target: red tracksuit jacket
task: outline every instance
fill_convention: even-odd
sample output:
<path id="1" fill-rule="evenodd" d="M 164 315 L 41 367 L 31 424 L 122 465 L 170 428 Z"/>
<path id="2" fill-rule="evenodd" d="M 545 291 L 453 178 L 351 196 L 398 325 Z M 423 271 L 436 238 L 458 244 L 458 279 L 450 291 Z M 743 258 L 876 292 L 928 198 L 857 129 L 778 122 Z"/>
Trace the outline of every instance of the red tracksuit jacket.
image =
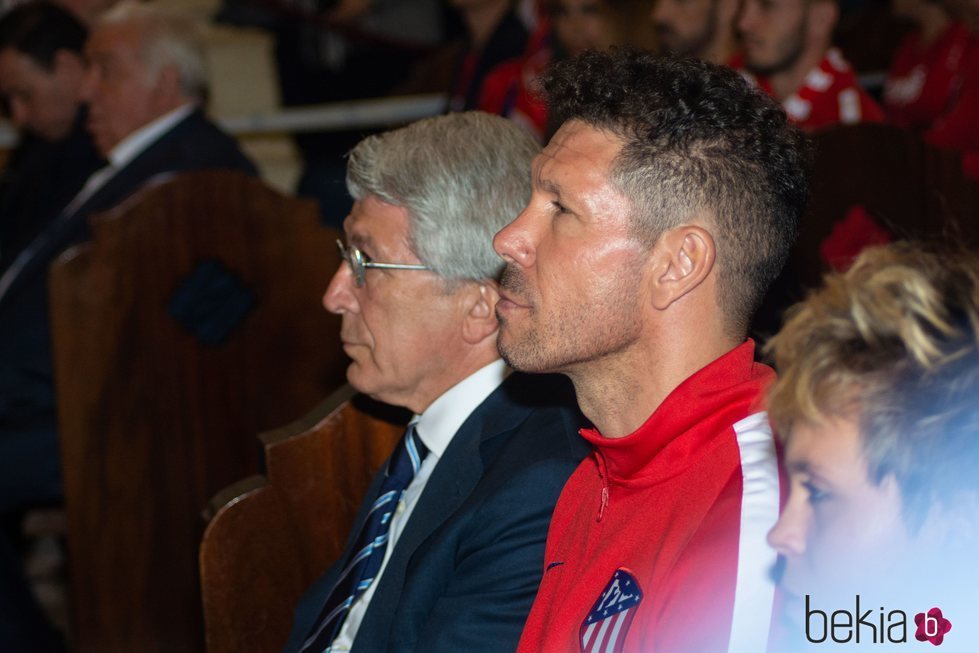
<path id="1" fill-rule="evenodd" d="M 775 447 L 767 417 L 758 407 L 765 388 L 774 377 L 771 369 L 753 362 L 754 343 L 748 341 L 696 373 L 676 388 L 637 431 L 621 439 L 605 439 L 594 429 L 581 432 L 596 448 L 569 479 L 556 506 L 547 541 L 544 576 L 518 649 L 522 653 L 578 651 L 630 651 L 646 653 L 721 653 L 725 651 L 764 652 L 766 648 L 774 593 L 770 572 L 777 556 L 764 539 L 779 515 L 779 481 Z"/>

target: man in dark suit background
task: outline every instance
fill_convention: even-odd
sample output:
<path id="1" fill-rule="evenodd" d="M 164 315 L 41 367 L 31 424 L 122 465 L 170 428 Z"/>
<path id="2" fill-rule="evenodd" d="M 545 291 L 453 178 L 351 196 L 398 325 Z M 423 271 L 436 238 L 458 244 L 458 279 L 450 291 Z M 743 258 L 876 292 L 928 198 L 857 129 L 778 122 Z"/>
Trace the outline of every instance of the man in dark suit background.
<path id="1" fill-rule="evenodd" d="M 151 6 L 123 3 L 96 21 L 85 49 L 90 66 L 80 86 L 80 95 L 89 103 L 88 128 L 108 164 L 88 176 L 80 190 L 64 198 L 44 228 L 19 245 L 16 254 L 0 269 L 0 512 L 4 518 L 29 506 L 61 501 L 47 298 L 48 267 L 61 251 L 88 238 L 88 215 L 114 207 L 156 175 L 186 170 L 228 168 L 255 173 L 255 168 L 242 154 L 233 140 L 208 121 L 200 111 L 208 88 L 199 28 L 189 19 Z"/>
<path id="2" fill-rule="evenodd" d="M 352 361 L 346 376 L 362 393 L 415 412 L 408 433 L 368 491 L 342 556 L 299 602 L 286 651 L 513 651 L 542 574 L 543 547 L 553 505 L 570 472 L 587 452 L 576 431 L 582 424 L 568 387 L 557 377 L 538 379 L 510 373 L 496 350 L 497 321 L 494 313 L 501 263 L 490 248 L 494 231 L 513 217 L 529 194 L 528 166 L 537 149 L 530 137 L 504 119 L 477 112 L 434 117 L 363 141 L 349 154 L 347 184 L 355 203 L 345 222 L 344 259 L 323 297 L 326 309 L 342 316 L 341 339 Z M 392 491 L 404 450 L 410 452 L 411 465 L 402 485 Z M 390 490 L 395 499 L 384 506 Z"/>
<path id="3" fill-rule="evenodd" d="M 88 30 L 70 13 L 51 3 L 28 3 L 12 10 L 0 20 L 0 91 L 12 122 L 20 132 L 20 141 L 4 174 L 0 206 L 0 276 L 11 267 L 22 251 L 56 219 L 61 209 L 79 192 L 89 175 L 103 164 L 84 126 L 85 113 L 81 98 L 85 71 L 83 50 Z M 7 454 L 14 445 L 6 435 L 17 424 L 18 440 L 32 439 L 26 426 L 31 415 L 44 411 L 53 430 L 53 412 L 47 399 L 39 404 L 24 394 L 32 390 L 32 365 L 26 366 L 25 374 L 13 374 L 13 367 L 0 362 L 0 429 L 5 436 L 0 442 L 0 452 Z M 6 463 L 0 462 L 5 473 L 0 474 L 0 507 L 20 500 L 19 491 L 29 492 L 32 501 L 58 497 L 60 486 L 56 455 L 40 461 L 29 470 L 23 467 L 23 457 L 15 456 L 20 464 L 7 472 Z M 12 344 L 7 330 L 9 306 L 3 304 L 3 335 L 0 339 L 0 361 L 18 355 L 14 349 L 7 352 L 6 346 Z M 34 303 L 20 304 L 15 312 L 17 321 L 30 322 L 40 308 Z M 34 343 L 22 341 L 16 343 L 22 362 Z"/>
<path id="4" fill-rule="evenodd" d="M 100 151 L 109 162 L 109 166 L 90 178 L 84 189 L 66 208 L 67 214 L 86 214 L 113 206 L 133 192 L 153 176 L 161 173 L 203 169 L 226 168 L 255 172 L 255 168 L 240 151 L 235 141 L 211 123 L 201 111 L 208 94 L 207 74 L 200 27 L 189 17 L 151 5 L 124 2 L 103 15 L 95 24 L 86 47 L 89 69 L 84 91 L 89 103 L 88 127 Z"/>
<path id="5" fill-rule="evenodd" d="M 57 217 L 61 209 L 76 195 L 90 174 L 104 164 L 84 127 L 85 115 L 81 95 L 85 71 L 83 50 L 88 30 L 73 14 L 48 2 L 32 2 L 14 8 L 0 19 L 0 95 L 10 120 L 19 131 L 19 140 L 0 181 L 0 276 L 20 254 Z M 38 371 L 45 368 L 46 346 L 35 346 L 37 337 L 46 337 L 46 331 L 34 332 L 31 325 L 44 318 L 45 304 L 43 298 L 0 307 L 0 650 L 35 651 L 57 650 L 60 645 L 29 588 L 18 554 L 20 507 L 59 501 L 61 489 L 51 392 L 38 384 Z"/>

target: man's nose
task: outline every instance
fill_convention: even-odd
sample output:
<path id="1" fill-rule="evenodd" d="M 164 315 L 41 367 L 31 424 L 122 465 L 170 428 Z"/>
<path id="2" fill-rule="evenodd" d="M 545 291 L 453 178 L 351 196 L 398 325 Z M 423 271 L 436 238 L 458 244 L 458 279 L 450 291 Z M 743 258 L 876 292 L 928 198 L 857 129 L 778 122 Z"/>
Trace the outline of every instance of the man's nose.
<path id="1" fill-rule="evenodd" d="M 340 314 L 355 311 L 357 306 L 355 291 L 354 276 L 349 264 L 345 261 L 341 261 L 324 294 L 322 301 L 324 308 L 331 313 Z"/>
<path id="2" fill-rule="evenodd" d="M 753 7 L 753 2 L 743 2 L 735 21 L 736 26 L 738 33 L 743 33 L 751 30 L 754 24 L 756 18 L 755 11 Z"/>
<path id="3" fill-rule="evenodd" d="M 508 263 L 515 263 L 523 268 L 533 264 L 534 258 L 534 247 L 527 229 L 528 216 L 526 209 L 512 222 L 497 233 L 493 240 L 493 246 L 498 255 Z"/>
<path id="4" fill-rule="evenodd" d="M 650 17 L 654 25 L 658 25 L 664 23 L 669 16 L 670 13 L 668 3 L 664 0 L 656 0 L 653 4 L 650 14 Z"/>

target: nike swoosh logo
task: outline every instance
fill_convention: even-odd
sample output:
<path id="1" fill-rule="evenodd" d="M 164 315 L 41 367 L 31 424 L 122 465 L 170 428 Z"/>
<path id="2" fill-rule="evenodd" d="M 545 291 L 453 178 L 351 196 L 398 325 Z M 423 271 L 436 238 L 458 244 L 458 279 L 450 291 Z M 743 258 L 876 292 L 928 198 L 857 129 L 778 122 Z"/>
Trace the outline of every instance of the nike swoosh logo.
<path id="1" fill-rule="evenodd" d="M 556 561 L 548 564 L 545 570 L 545 572 L 551 570 L 551 569 L 561 565 L 565 564 L 564 561 Z"/>

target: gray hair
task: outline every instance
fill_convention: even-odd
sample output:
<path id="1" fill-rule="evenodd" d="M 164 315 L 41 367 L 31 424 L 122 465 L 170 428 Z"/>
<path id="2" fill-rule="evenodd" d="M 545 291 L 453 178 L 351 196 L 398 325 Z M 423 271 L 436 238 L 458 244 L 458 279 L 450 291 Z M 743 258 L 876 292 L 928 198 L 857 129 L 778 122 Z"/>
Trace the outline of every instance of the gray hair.
<path id="1" fill-rule="evenodd" d="M 421 120 L 402 128 L 363 139 L 348 155 L 347 188 L 356 201 L 372 195 L 387 203 L 404 208 L 409 216 L 409 245 L 421 261 L 443 278 L 451 280 L 473 280 L 498 279 L 504 264 L 493 250 L 492 241 L 495 234 L 514 219 L 527 204 L 530 194 L 530 165 L 539 148 L 535 142 L 523 129 L 503 118 L 479 112 L 450 114 Z"/>
<path id="2" fill-rule="evenodd" d="M 204 52 L 203 36 L 200 24 L 190 16 L 154 5 L 125 0 L 101 15 L 95 26 L 127 24 L 137 25 L 142 31 L 141 46 L 141 59 L 148 69 L 150 81 L 155 81 L 158 74 L 165 66 L 174 66 L 178 72 L 183 93 L 186 97 L 203 102 L 208 96 L 208 75 Z"/>

